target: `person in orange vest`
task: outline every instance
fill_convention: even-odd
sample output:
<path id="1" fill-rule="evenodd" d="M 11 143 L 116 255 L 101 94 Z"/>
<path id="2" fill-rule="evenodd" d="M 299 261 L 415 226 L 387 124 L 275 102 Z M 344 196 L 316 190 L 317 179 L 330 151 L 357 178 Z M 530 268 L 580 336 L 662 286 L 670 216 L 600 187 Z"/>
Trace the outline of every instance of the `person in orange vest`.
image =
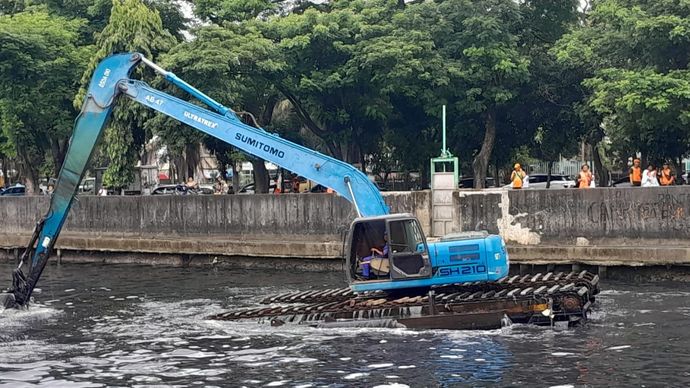
<path id="1" fill-rule="evenodd" d="M 640 166 L 641 163 L 639 159 L 634 159 L 633 163 L 633 167 L 631 168 L 629 178 L 630 176 L 630 181 L 633 186 L 641 186 L 642 176 L 642 170 Z"/>
<path id="2" fill-rule="evenodd" d="M 661 186 L 670 186 L 675 184 L 675 177 L 672 172 L 670 168 L 668 163 L 664 163 L 662 169 L 660 173 L 660 178 L 659 182 Z"/>
<path id="3" fill-rule="evenodd" d="M 593 176 L 587 164 L 583 164 L 581 170 L 579 174 L 579 180 L 578 178 L 579 183 L 578 188 L 590 188 L 591 183 L 593 179 Z"/>
<path id="4" fill-rule="evenodd" d="M 514 166 L 514 171 L 512 171 L 510 180 L 511 180 L 513 190 L 514 189 L 522 189 L 523 185 L 523 181 L 526 175 L 526 174 L 522 169 L 520 164 L 516 163 Z"/>

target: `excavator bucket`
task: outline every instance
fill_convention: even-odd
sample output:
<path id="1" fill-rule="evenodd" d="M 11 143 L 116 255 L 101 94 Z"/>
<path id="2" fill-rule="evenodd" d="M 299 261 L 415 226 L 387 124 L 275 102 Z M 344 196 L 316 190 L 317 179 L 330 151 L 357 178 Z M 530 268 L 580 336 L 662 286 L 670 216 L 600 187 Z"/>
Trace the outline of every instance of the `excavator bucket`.
<path id="1" fill-rule="evenodd" d="M 2 292 L 4 293 L 0 293 L 0 305 L 1 305 L 6 309 L 13 308 L 17 307 L 16 300 L 14 294 L 9 292 Z"/>

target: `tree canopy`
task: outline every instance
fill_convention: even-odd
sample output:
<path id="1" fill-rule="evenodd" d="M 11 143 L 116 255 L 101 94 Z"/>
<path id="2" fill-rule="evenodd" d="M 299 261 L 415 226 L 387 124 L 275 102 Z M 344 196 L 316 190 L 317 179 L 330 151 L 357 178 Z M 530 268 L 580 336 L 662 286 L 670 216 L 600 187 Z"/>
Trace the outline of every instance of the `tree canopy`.
<path id="1" fill-rule="evenodd" d="M 35 183 L 39 174 L 56 174 L 64 154 L 72 122 L 84 97 L 84 87 L 99 60 L 116 51 L 140 51 L 235 111 L 251 113 L 259 125 L 289 139 L 351 163 L 384 178 L 392 172 L 417 172 L 427 179 L 428 159 L 440 153 L 440 105 L 448 106 L 448 145 L 461 160 L 462 174 L 474 176 L 477 188 L 484 185 L 486 174 L 498 175 L 523 157 L 551 162 L 577 154 L 583 141 L 593 146 L 612 167 L 624 165 L 629 157 L 640 153 L 648 161 L 671 160 L 678 166 L 690 149 L 690 18 L 686 4 L 672 0 L 594 0 L 584 11 L 577 0 L 448 0 L 426 1 L 373 0 L 290 1 L 286 0 L 194 0 L 193 15 L 183 15 L 173 0 L 0 0 L 0 160 L 14 159 L 25 179 Z M 105 181 L 111 187 L 126 187 L 145 143 L 155 135 L 165 147 L 181 178 L 192 174 L 199 161 L 198 144 L 203 142 L 217 157 L 221 171 L 240 160 L 250 160 L 255 166 L 258 192 L 268 188 L 267 176 L 260 176 L 263 162 L 239 154 L 228 146 L 179 123 L 127 102 L 120 104 L 106 133 L 100 160 L 108 164 Z M 189 98 L 142 68 L 134 75 L 182 98 Z"/>

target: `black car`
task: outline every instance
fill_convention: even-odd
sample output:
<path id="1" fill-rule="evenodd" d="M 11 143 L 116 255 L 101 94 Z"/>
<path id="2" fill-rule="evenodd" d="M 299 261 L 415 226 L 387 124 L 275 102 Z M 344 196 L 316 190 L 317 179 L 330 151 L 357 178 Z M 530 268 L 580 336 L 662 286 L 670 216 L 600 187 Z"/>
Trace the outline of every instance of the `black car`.
<path id="1" fill-rule="evenodd" d="M 151 195 L 184 195 L 188 193 L 188 190 L 186 186 L 182 185 L 168 184 L 170 185 L 161 185 L 157 187 L 151 191 Z"/>
<path id="2" fill-rule="evenodd" d="M 474 178 L 472 177 L 470 178 L 464 178 L 460 180 L 459 184 L 459 188 L 474 188 Z M 485 180 L 485 187 L 487 188 L 491 187 L 495 187 L 495 182 L 494 178 L 488 176 Z"/>
<path id="3" fill-rule="evenodd" d="M 13 186 L 0 190 L 0 196 L 21 196 L 25 195 L 26 191 L 26 187 L 19 185 L 15 185 L 17 186 Z"/>

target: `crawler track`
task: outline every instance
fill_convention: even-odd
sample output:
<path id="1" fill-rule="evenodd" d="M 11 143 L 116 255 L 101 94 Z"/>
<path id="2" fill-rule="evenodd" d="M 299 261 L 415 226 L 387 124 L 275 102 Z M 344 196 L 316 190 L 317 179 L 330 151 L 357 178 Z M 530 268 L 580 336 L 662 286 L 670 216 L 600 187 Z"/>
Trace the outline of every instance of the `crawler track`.
<path id="1" fill-rule="evenodd" d="M 257 320 L 275 325 L 286 323 L 296 323 L 317 326 L 368 326 L 459 329 L 500 327 L 509 318 L 512 322 L 543 324 L 550 324 L 556 321 L 578 322 L 585 318 L 598 292 L 598 276 L 585 271 L 578 273 L 552 273 L 506 277 L 496 282 L 451 284 L 434 287 L 426 294 L 420 295 L 391 296 L 381 292 L 355 294 L 348 288 L 295 292 L 266 298 L 261 302 L 268 306 L 221 313 L 208 318 L 219 320 Z"/>

